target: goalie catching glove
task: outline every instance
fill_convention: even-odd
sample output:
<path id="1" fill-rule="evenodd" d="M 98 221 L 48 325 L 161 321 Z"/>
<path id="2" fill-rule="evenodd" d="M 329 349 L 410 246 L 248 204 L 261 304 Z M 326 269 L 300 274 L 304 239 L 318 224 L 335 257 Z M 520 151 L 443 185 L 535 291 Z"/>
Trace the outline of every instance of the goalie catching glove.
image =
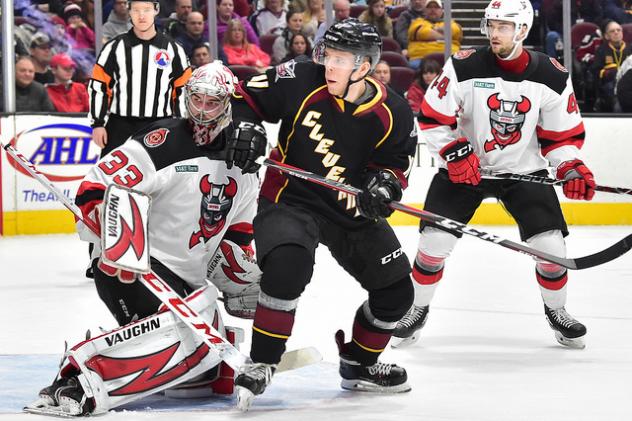
<path id="1" fill-rule="evenodd" d="M 231 241 L 223 239 L 215 254 L 209 263 L 207 274 L 207 279 L 215 285 L 223 294 L 225 308 L 228 314 L 237 317 L 249 319 L 254 319 L 260 288 L 261 271 L 257 265 L 251 248 L 243 248 Z"/>
<path id="2" fill-rule="evenodd" d="M 385 218 L 391 215 L 394 211 L 388 205 L 392 200 L 399 201 L 402 196 L 402 188 L 398 179 L 392 172 L 385 170 L 369 173 L 365 179 L 363 186 L 363 190 L 357 197 L 357 208 L 361 215 L 370 219 Z"/>

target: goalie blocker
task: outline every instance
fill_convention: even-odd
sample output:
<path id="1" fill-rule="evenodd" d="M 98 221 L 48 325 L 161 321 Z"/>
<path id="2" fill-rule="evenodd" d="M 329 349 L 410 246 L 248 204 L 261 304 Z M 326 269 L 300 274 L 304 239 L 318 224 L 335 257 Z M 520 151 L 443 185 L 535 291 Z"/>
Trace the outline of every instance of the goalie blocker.
<path id="1" fill-rule="evenodd" d="M 157 314 L 131 323 L 75 345 L 66 353 L 59 373 L 53 385 L 41 390 L 39 399 L 24 409 L 28 412 L 65 415 L 98 414 L 164 390 L 169 397 L 200 397 L 215 394 L 229 395 L 233 393 L 233 382 L 234 372 L 213 352 L 181 321 L 164 307 Z M 206 286 L 196 291 L 186 298 L 187 304 L 207 320 L 211 320 L 214 327 L 236 346 L 243 341 L 243 331 L 239 328 L 225 327 L 216 305 L 217 291 L 213 286 Z M 61 383 L 67 387 L 59 387 Z"/>

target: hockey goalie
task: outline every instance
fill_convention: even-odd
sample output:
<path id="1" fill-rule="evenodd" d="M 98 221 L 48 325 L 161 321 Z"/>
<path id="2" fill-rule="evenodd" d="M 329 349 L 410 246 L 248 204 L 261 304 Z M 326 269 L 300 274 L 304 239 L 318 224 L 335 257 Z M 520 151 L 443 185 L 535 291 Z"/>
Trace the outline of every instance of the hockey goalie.
<path id="1" fill-rule="evenodd" d="M 142 261 L 186 301 L 190 307 L 235 345 L 242 341 L 243 333 L 238 329 L 224 326 L 217 304 L 218 288 L 222 292 L 225 309 L 230 315 L 253 319 L 259 292 L 260 271 L 255 262 L 252 249 L 252 220 L 255 214 L 258 189 L 257 165 L 253 160 L 263 152 L 249 150 L 250 145 L 265 145 L 265 130 L 259 125 L 246 121 L 232 122 L 231 99 L 237 80 L 227 67 L 217 61 L 197 69 L 186 84 L 184 94 L 189 118 L 159 120 L 134 135 L 123 145 L 102 158 L 82 181 L 75 200 L 85 218 L 95 222 L 102 232 L 94 233 L 78 222 L 80 237 L 95 244 L 92 266 L 99 295 L 121 327 L 74 345 L 66 352 L 59 372 L 52 385 L 44 388 L 36 401 L 24 409 L 30 412 L 67 416 L 97 414 L 161 391 L 172 397 L 195 397 L 232 393 L 234 372 L 195 334 L 139 282 L 137 267 L 126 259 Z M 232 161 L 236 166 L 225 164 L 225 152 L 229 142 L 236 147 Z"/>

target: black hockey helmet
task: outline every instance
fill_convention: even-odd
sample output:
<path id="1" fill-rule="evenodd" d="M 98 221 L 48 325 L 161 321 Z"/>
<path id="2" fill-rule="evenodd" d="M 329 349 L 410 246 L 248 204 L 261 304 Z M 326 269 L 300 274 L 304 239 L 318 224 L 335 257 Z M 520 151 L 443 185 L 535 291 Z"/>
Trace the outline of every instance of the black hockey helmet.
<path id="1" fill-rule="evenodd" d="M 131 8 L 131 4 L 135 2 L 143 2 L 152 3 L 156 12 L 159 12 L 160 10 L 160 5 L 159 0 L 127 0 L 127 6 L 129 10 Z"/>
<path id="2" fill-rule="evenodd" d="M 369 57 L 372 72 L 380 59 L 382 47 L 382 40 L 376 28 L 371 24 L 362 22 L 355 18 L 349 18 L 342 21 L 336 22 L 328 28 L 324 35 L 317 43 L 313 51 L 313 57 L 314 61 L 320 64 L 324 64 L 325 54 L 325 48 L 331 48 L 337 50 L 350 52 L 355 55 L 355 70 L 359 67 L 365 57 Z"/>

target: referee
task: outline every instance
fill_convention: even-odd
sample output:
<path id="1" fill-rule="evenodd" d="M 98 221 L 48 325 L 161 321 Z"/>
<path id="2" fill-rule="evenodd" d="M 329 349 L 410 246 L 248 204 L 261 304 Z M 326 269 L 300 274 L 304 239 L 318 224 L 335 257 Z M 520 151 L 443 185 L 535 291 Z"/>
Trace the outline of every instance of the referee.
<path id="1" fill-rule="evenodd" d="M 101 156 L 105 155 L 123 143 L 135 132 L 144 126 L 158 119 L 171 116 L 182 117 L 185 112 L 182 90 L 191 72 L 186 54 L 182 47 L 169 37 L 157 32 L 154 22 L 159 12 L 159 4 L 157 0 L 128 0 L 128 6 L 132 23 L 131 30 L 112 39 L 103 48 L 94 67 L 88 90 L 94 142 L 102 148 Z"/>

